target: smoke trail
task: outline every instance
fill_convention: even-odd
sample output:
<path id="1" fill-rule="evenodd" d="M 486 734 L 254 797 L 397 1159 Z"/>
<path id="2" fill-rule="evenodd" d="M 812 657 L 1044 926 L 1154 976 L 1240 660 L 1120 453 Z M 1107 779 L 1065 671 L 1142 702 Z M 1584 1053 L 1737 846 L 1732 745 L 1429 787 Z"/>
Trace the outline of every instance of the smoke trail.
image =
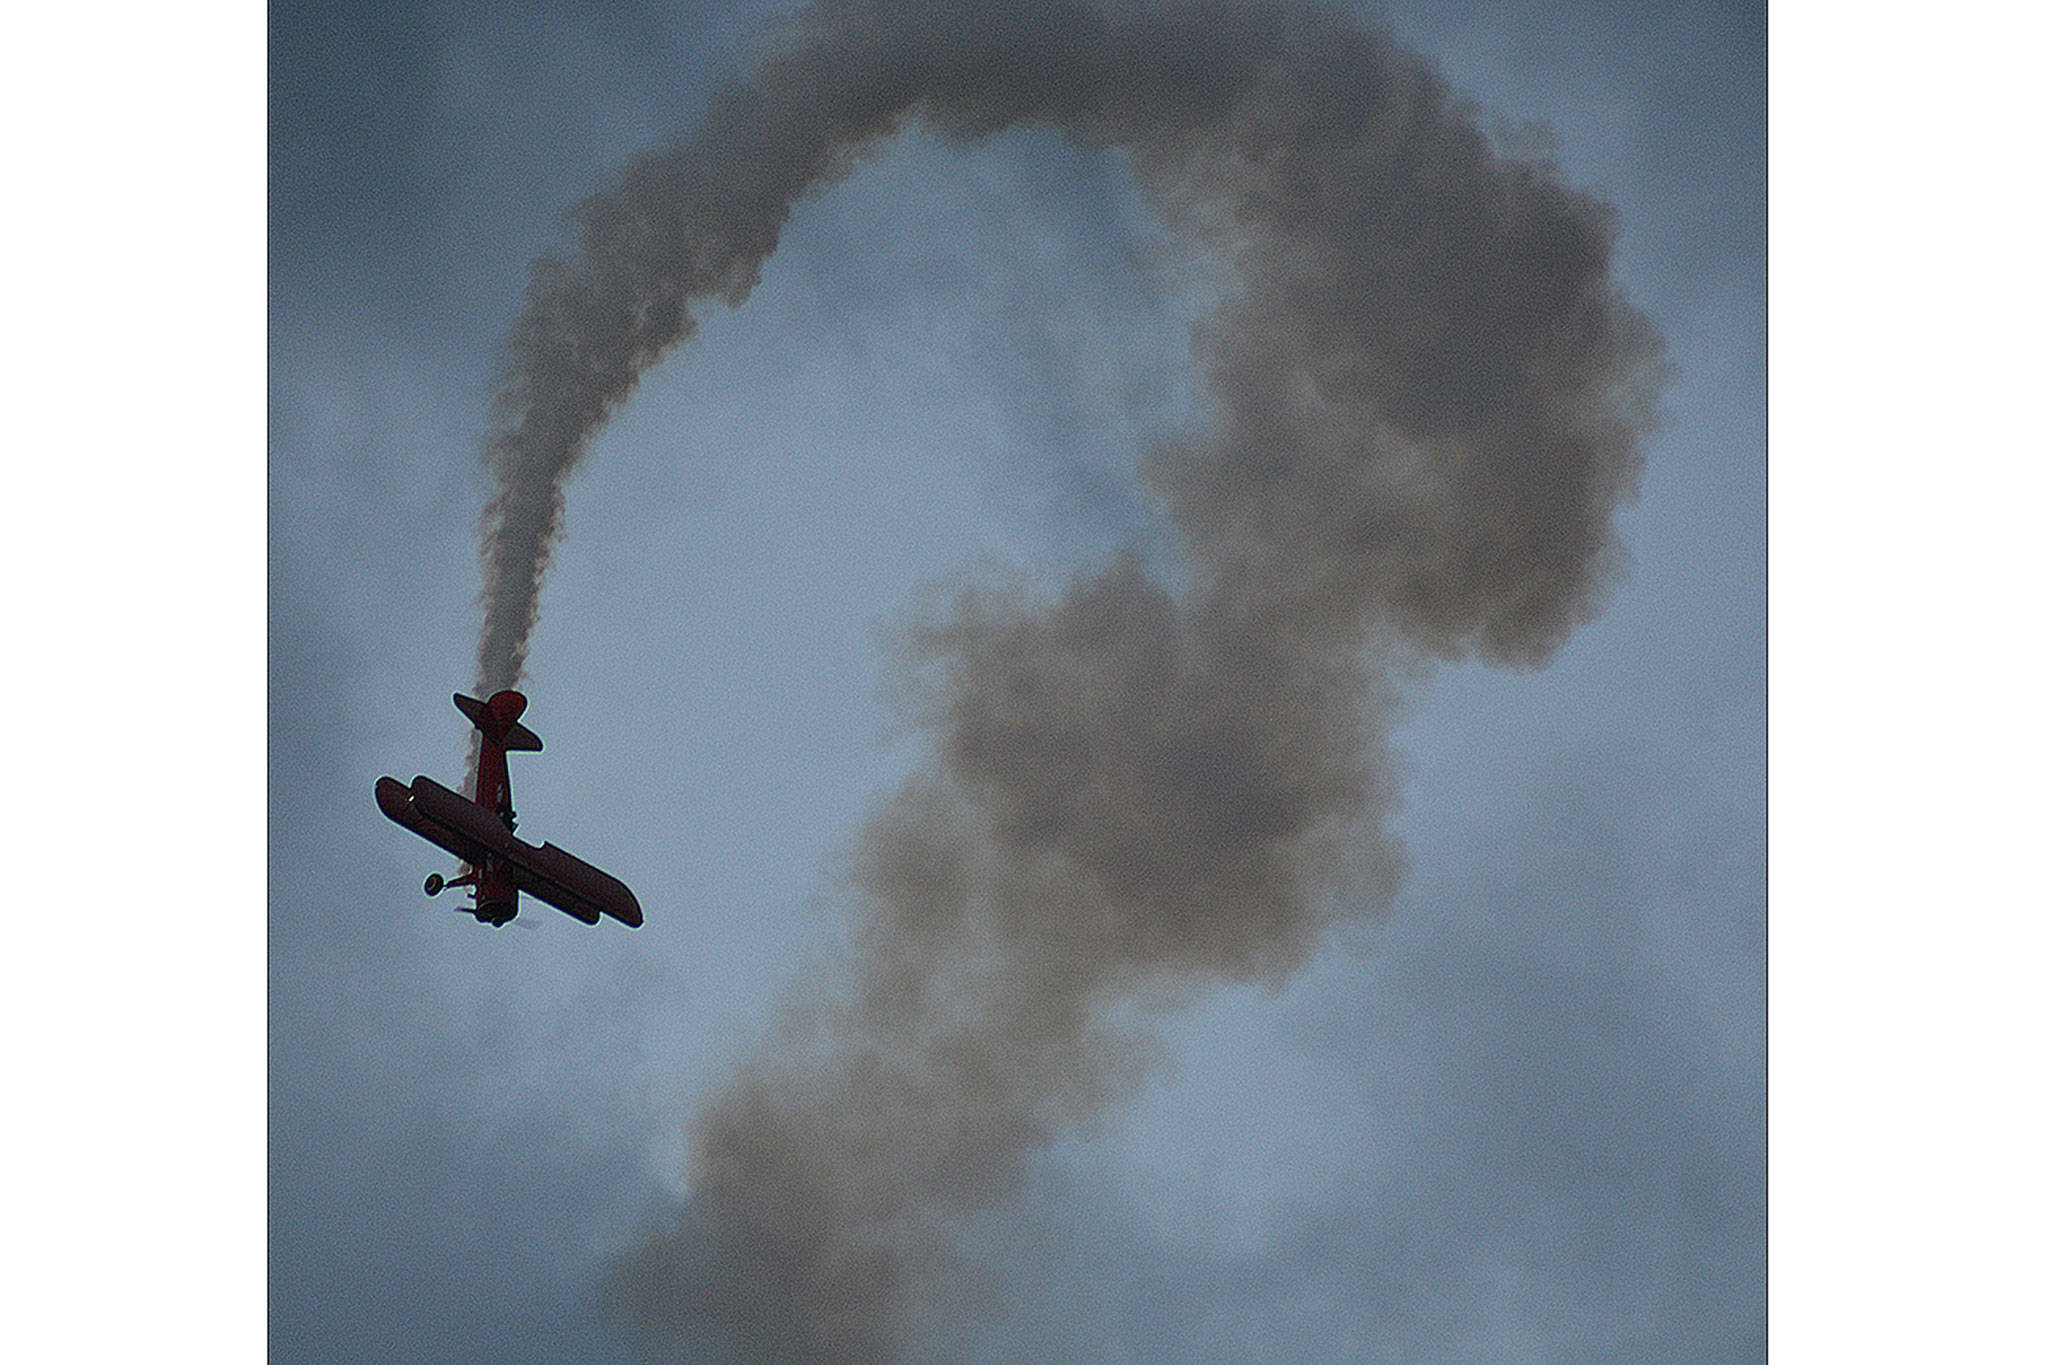
<path id="1" fill-rule="evenodd" d="M 853 964 L 694 1124 L 691 1207 L 619 1264 L 612 1288 L 645 1327 L 715 1341 L 747 1358 L 885 1360 L 901 1349 L 906 1314 L 958 1287 L 947 1224 L 1016 1190 L 1029 1152 L 1131 1092 L 1145 1072 L 1146 1040 L 1117 1028 L 1117 1005 L 1220 980 L 1282 980 L 1337 921 L 1385 904 L 1400 864 L 1381 826 L 1394 797 L 1384 741 L 1393 662 L 1418 657 L 1539 665 L 1594 610 L 1617 562 L 1613 510 L 1633 493 L 1660 366 L 1657 338 L 1612 284 L 1609 216 L 1540 167 L 1503 159 L 1419 58 L 1324 11 L 1230 4 L 1046 3 L 1023 9 L 918 0 L 821 0 L 796 18 L 782 48 L 714 101 L 700 128 L 635 163 L 577 213 L 578 250 L 536 266 L 499 410 L 481 672 L 487 689 L 518 677 L 567 473 L 649 363 L 691 332 L 695 301 L 743 301 L 794 206 L 911 118 L 963 141 L 1032 121 L 1124 158 L 1149 204 L 1183 243 L 1225 264 L 1233 284 L 1196 339 L 1212 410 L 1204 425 L 1150 453 L 1145 469 L 1189 549 L 1190 585 L 1176 595 L 1128 558 L 1045 601 L 1025 588 L 981 587 L 926 615 L 904 647 L 932 760 L 864 830 L 849 888 L 861 927 Z"/>

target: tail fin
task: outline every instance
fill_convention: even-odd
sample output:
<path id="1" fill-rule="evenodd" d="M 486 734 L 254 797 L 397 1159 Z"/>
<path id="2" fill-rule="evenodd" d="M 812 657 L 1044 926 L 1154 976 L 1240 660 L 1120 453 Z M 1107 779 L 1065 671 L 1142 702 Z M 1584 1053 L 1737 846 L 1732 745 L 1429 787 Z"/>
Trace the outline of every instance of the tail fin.
<path id="1" fill-rule="evenodd" d="M 522 694 L 508 689 L 495 693 L 488 702 L 460 694 L 453 694 L 454 704 L 480 731 L 509 751 L 540 751 L 543 747 L 540 737 L 516 721 L 527 705 Z"/>

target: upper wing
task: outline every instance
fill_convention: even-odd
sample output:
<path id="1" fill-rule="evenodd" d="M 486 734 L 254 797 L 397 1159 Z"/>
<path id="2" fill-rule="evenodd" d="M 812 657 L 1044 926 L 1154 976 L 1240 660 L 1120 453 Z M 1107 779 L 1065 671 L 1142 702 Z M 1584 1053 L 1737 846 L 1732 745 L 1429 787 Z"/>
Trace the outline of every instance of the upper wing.
<path id="1" fill-rule="evenodd" d="M 379 806 L 390 819 L 449 852 L 467 864 L 478 865 L 492 849 L 472 833 L 432 818 L 419 807 L 416 790 L 387 776 L 377 781 L 375 792 Z"/>
<path id="2" fill-rule="evenodd" d="M 547 842 L 537 848 L 521 843 L 516 854 L 507 856 L 516 869 L 515 880 L 521 889 L 592 925 L 601 912 L 635 929 L 643 923 L 643 914 L 631 890 L 616 878 Z"/>
<path id="3" fill-rule="evenodd" d="M 601 916 L 598 909 L 582 901 L 556 882 L 534 874 L 530 869 L 514 864 L 514 880 L 519 890 L 551 905 L 587 924 L 596 924 Z"/>

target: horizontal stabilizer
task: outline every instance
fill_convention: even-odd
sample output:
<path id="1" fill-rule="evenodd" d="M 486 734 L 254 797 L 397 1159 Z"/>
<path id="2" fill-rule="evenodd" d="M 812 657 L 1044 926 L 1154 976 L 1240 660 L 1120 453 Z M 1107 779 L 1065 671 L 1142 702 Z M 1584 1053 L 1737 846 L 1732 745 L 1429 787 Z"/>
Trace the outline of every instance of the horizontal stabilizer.
<path id="1" fill-rule="evenodd" d="M 542 740 L 532 731 L 516 721 L 504 721 L 493 714 L 488 703 L 479 699 L 455 693 L 453 699 L 455 705 L 479 730 L 496 739 L 506 751 L 542 751 Z"/>

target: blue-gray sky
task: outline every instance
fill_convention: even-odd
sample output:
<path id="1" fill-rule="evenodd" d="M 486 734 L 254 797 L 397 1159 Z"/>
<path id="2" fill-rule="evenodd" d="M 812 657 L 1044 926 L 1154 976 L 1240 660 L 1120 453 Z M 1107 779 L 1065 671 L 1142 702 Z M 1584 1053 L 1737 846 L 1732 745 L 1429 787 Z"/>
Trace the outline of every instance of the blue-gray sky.
<path id="1" fill-rule="evenodd" d="M 496 935 L 417 895 L 434 855 L 379 819 L 366 794 L 378 773 L 457 775 L 463 746 L 445 694 L 471 680 L 488 386 L 532 256 L 555 241 L 562 214 L 637 151 L 690 122 L 754 49 L 758 16 L 719 6 L 276 8 L 272 85 L 270 1329 L 275 1359 L 619 1360 L 632 1345 L 599 1310 L 600 1277 L 654 1203 L 681 1190 L 686 1123 L 761 1040 L 800 969 L 832 970 L 834 884 L 863 817 L 917 758 L 887 709 L 878 636 L 924 584 L 988 557 L 1061 576 L 1160 530 L 1134 467 L 1196 404 L 1185 335 L 1203 280 L 1167 249 L 1117 171 L 1030 131 L 961 150 L 913 132 L 800 210 L 743 309 L 706 311 L 700 334 L 653 373 L 575 477 L 526 686 L 548 751 L 515 769 L 526 828 L 610 867 L 637 887 L 650 923 L 635 935 L 532 912 Z M 1604 612 L 1540 672 L 1441 667 L 1413 682 L 1399 727 L 1407 879 L 1377 928 L 1339 940 L 1278 993 L 1236 988 L 1196 997 L 1162 1028 L 1170 1066 L 1139 1098 L 1040 1154 L 1026 1195 L 962 1234 L 1012 1310 L 929 1327 L 941 1350 L 982 1359 L 1758 1359 L 1763 1351 L 1763 29 L 1755 6 L 1396 6 L 1385 22 L 1462 90 L 1617 211 L 1620 280 L 1664 334 L 1674 369 L 1638 499 L 1619 522 L 1633 565 Z"/>
<path id="2" fill-rule="evenodd" d="M 14 916 L 1 1018 L 10 1050 L 9 1346 L 39 1359 L 155 1355 L 200 1342 L 211 1359 L 265 1358 L 265 1235 L 332 1288 L 298 1310 L 279 1358 L 621 1358 L 577 1306 L 613 1227 L 583 1196 L 620 1181 L 546 1190 L 519 1163 L 610 1151 L 632 1177 L 661 1185 L 675 1116 L 699 1106 L 687 1058 L 739 1056 L 689 1012 L 642 1001 L 632 1032 L 651 1062 L 595 1143 L 562 1100 L 568 1077 L 616 1064 L 617 1040 L 580 1026 L 541 1046 L 528 1001 L 475 954 L 432 957 L 407 894 L 420 867 L 349 823 L 367 773 L 460 761 L 428 714 L 462 668 L 461 650 L 416 664 L 431 697 L 384 697 L 380 666 L 474 627 L 458 545 L 482 500 L 472 467 L 488 349 L 526 258 L 605 166 L 670 126 L 662 100 L 690 101 L 740 63 L 752 16 L 711 28 L 557 8 L 488 32 L 479 15 L 306 34 L 305 13 L 243 5 L 24 11 L 4 92 L 16 194 L 8 229 L 13 524 L 0 545 L 17 666 L 1 674 L 14 776 Z M 1788 1356 L 1881 1359 L 2011 1358 L 2037 1337 L 2038 1227 L 2048 1206 L 2037 1150 L 2038 982 L 2048 931 L 2033 850 L 2047 818 L 2037 697 L 2038 507 L 2033 320 L 2047 301 L 2028 164 L 2042 18 L 1967 0 L 1914 23 L 1779 6 L 1771 21 L 1771 1342 Z M 1468 974 L 1427 938 L 1326 962 L 1279 998 L 1231 996 L 1171 1039 L 1180 1075 L 1142 1110 L 1074 1139 L 1043 1166 L 1030 1200 L 984 1230 L 1037 1332 L 1113 1359 L 1115 1336 L 1235 1355 L 1365 1351 L 1326 1323 L 1370 1300 L 1382 1317 L 1471 1352 L 1575 1296 L 1539 1296 L 1539 1229 L 1575 1225 L 1468 1171 L 1490 1142 L 1543 1130 L 1535 1109 L 1477 1101 L 1516 1054 L 1466 1041 L 1434 1001 Z M 1659 203 L 1693 204 L 1693 221 L 1749 231 L 1729 162 L 1657 163 L 1634 130 L 1661 130 L 1669 146 L 1726 147 L 1757 88 L 1736 78 L 1696 9 L 1642 14 L 1620 41 L 1614 7 L 1405 8 L 1394 17 L 1480 97 L 1511 113 L 1580 121 L 1567 157 L 1628 206 L 1624 250 L 1673 223 Z M 732 868 L 749 904 L 806 913 L 829 868 L 726 857 L 796 796 L 845 799 L 813 844 L 843 848 L 853 812 L 889 781 L 828 790 L 799 749 L 859 718 L 871 656 L 820 634 L 807 695 L 781 661 L 723 677 L 707 650 L 663 664 L 738 715 L 765 680 L 781 725 L 677 728 L 698 765 L 757 780 L 753 809 L 711 808 L 685 834 L 719 855 L 692 874 Z M 1389 935 L 1500 895 L 1423 898 L 1425 879 L 1516 886 L 1503 794 L 1583 726 L 1533 730 L 1506 690 L 1543 681 L 1440 673 L 1410 711 L 1414 873 Z M 1699 771 L 1741 771 L 1725 723 L 1690 730 L 1688 632 L 1732 617 L 1659 615 L 1674 598 L 1623 591 L 1606 620 L 1654 670 L 1668 752 Z M 1686 575 L 1748 564 L 1654 452 L 1631 526 L 1642 574 Z M 653 978 L 690 974 L 697 1001 L 747 991 L 749 951 L 798 943 L 829 964 L 813 921 L 794 933 L 740 914 Z M 1013 483 L 994 501 L 1057 513 L 1007 554 L 1047 555 L 1144 502 L 1119 475 L 1034 503 Z M 944 375 L 926 348 L 892 351 L 873 310 L 848 332 L 866 388 L 804 371 L 815 394 L 900 394 Z M 267 35 L 324 117 L 324 138 L 275 128 L 276 278 L 265 280 Z M 1042 420 L 1046 386 L 958 392 L 946 422 L 905 423 L 909 449 Z M 1371 1078 L 1434 1168 L 1358 1154 L 1388 1140 L 1327 1077 Z M 896 285 L 862 218 L 810 214 L 875 291 Z M 266 632 L 265 489 L 303 509 L 272 561 L 295 566 Z M 1288 1126 L 1314 1145 L 1260 1187 L 1223 1163 Z M 1033 363 L 1093 344 L 1095 356 L 1144 359 L 1133 330 L 1085 322 Z M 724 507 L 771 509 L 781 464 L 729 465 Z M 266 641 L 299 682 L 271 697 L 308 709 L 266 746 Z M 776 516 L 704 523 L 757 566 L 795 543 L 753 540 Z M 271 994 L 285 1031 L 265 1068 L 266 949 L 290 949 L 292 989 Z M 1644 1263 L 1568 1276 L 1581 1307 L 1599 1285 L 1670 1283 Z M 1629 711 L 1581 665 L 1546 702 Z M 1289 1177 L 1317 1214 L 1282 1219 L 1263 1249 L 1242 1213 L 1286 1204 Z M 294 429 L 266 467 L 265 396 L 300 395 Z M 435 573 L 365 577 L 375 558 L 337 526 Z M 1379 1077 L 1333 1057 L 1387 1028 Z M 1582 1086 L 1588 1048 L 1525 1075 Z M 266 1112 L 290 1127 L 280 1166 L 265 1168 Z M 1676 392 L 1711 436 L 1729 406 Z M 737 406 L 707 444 L 740 446 L 751 428 Z M 495 219 L 514 224 L 498 247 L 461 241 Z M 384 501 L 348 521 L 352 478 Z M 935 460 L 915 491 L 958 497 Z M 507 1288 L 502 1262 L 556 1268 Z M 390 901 L 365 902 L 363 877 L 391 875 Z M 844 730 L 846 754 L 871 755 L 867 730 Z M 786 364 L 802 348 L 746 332 Z M 1349 1016 L 1317 982 L 1355 988 Z"/>

